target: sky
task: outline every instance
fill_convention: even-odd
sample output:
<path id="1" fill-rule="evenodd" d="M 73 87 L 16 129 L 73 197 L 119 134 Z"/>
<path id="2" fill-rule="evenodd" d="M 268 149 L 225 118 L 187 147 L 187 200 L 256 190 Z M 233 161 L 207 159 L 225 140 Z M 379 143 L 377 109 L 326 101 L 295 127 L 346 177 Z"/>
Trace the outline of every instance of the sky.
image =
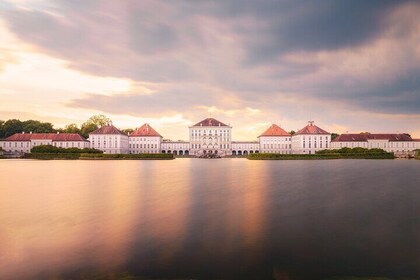
<path id="1" fill-rule="evenodd" d="M 325 130 L 332 132 L 408 133 L 420 139 L 420 12 L 420 1 L 356 0 L 322 0 L 318 1 L 284 0 L 169 0 L 118 0 L 20 0 L 8 1 L 0 0 L 0 121 L 13 118 L 47 120 L 59 128 L 71 123 L 80 124 L 94 114 L 106 114 L 118 128 L 137 128 L 147 121 L 165 137 L 173 140 L 188 139 L 188 127 L 207 117 L 212 117 L 232 126 L 234 140 L 253 140 L 274 122 L 288 131 L 302 129 L 310 119 Z"/>

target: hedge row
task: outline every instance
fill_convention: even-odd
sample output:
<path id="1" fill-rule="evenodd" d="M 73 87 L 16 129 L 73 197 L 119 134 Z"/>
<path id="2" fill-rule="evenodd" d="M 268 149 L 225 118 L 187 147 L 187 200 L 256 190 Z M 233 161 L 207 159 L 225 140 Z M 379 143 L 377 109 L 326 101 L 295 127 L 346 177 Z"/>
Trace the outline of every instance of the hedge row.
<path id="1" fill-rule="evenodd" d="M 76 148 L 63 148 L 50 145 L 41 145 L 39 146 L 34 147 L 31 149 L 31 153 L 37 153 L 44 154 L 48 153 L 57 154 L 65 154 L 69 153 L 73 154 L 90 153 L 101 154 L 104 152 L 99 150 L 90 148 L 82 148 L 84 149 Z"/>
<path id="2" fill-rule="evenodd" d="M 387 152 L 385 150 L 377 148 L 370 149 L 358 147 L 354 148 L 349 148 L 346 147 L 339 149 L 323 150 L 317 151 L 316 154 L 386 154 Z"/>
<path id="3" fill-rule="evenodd" d="M 331 159 L 394 159 L 394 155 L 391 153 L 376 153 L 354 154 L 341 154 L 337 153 L 319 154 L 285 154 L 263 153 L 257 154 L 251 154 L 247 156 L 247 159 L 254 160 L 308 160 Z"/>
<path id="4" fill-rule="evenodd" d="M 341 154 L 341 158 L 350 159 L 394 159 L 395 157 L 393 153 L 367 153 L 365 154 L 348 154 L 350 155 Z"/>
<path id="5" fill-rule="evenodd" d="M 69 153 L 25 153 L 22 157 L 22 158 L 31 159 L 49 160 L 60 159 L 69 159 L 74 160 L 79 159 L 80 155 L 81 154 Z"/>
<path id="6" fill-rule="evenodd" d="M 74 160 L 79 159 L 105 160 L 110 159 L 139 159 L 137 160 L 144 159 L 142 160 L 150 159 L 169 160 L 175 157 L 171 154 L 107 154 L 85 153 L 80 154 L 72 153 L 27 153 L 22 156 L 22 158 L 29 159 L 54 160 L 52 159 L 70 159 Z"/>
<path id="7" fill-rule="evenodd" d="M 154 159 L 167 160 L 174 159 L 174 155 L 172 154 L 166 154 L 161 153 L 157 154 L 82 154 L 80 155 L 80 159 Z"/>

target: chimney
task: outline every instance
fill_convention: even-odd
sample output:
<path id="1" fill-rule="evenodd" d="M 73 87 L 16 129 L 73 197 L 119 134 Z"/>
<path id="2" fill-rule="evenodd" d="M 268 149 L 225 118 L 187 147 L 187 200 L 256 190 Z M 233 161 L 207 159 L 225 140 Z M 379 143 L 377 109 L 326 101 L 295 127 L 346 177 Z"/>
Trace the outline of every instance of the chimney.
<path id="1" fill-rule="evenodd" d="M 57 135 L 58 134 L 61 132 L 57 131 Z"/>
<path id="2" fill-rule="evenodd" d="M 23 132 L 22 130 L 22 134 L 25 134 L 24 130 Z"/>
<path id="3" fill-rule="evenodd" d="M 32 131 L 30 131 L 30 134 L 32 134 Z"/>

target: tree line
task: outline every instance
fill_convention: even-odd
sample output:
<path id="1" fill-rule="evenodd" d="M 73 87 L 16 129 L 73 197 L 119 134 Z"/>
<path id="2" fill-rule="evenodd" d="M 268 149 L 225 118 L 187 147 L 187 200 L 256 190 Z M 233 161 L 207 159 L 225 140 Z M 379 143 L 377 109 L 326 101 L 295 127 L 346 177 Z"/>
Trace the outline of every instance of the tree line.
<path id="1" fill-rule="evenodd" d="M 79 127 L 77 124 L 73 123 L 67 125 L 63 128 L 54 128 L 53 124 L 49 122 L 43 122 L 36 120 L 30 120 L 22 121 L 18 119 L 10 119 L 6 121 L 0 120 L 0 139 L 6 138 L 16 133 L 23 133 L 21 132 L 30 133 L 30 132 L 37 133 L 78 133 L 87 138 L 90 133 L 102 126 L 106 124 L 111 122 L 111 119 L 103 115 L 94 115 L 86 121 Z M 122 130 L 127 133 L 133 131 L 133 129 Z"/>

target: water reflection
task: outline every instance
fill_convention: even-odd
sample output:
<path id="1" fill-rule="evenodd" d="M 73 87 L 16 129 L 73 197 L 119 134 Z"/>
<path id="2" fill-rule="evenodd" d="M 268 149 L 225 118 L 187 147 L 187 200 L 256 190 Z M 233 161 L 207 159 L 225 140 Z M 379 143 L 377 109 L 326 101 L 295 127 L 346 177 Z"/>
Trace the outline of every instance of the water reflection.
<path id="1" fill-rule="evenodd" d="M 267 162 L 240 160 L 179 160 L 172 161 L 0 161 L 0 279 L 46 279 L 61 278 L 76 279 L 85 274 L 127 272 L 132 275 L 167 278 L 230 279 L 317 279 L 341 275 L 403 277 L 420 278 L 420 234 L 420 181 L 417 175 L 418 161 L 315 161 Z"/>
<path id="2" fill-rule="evenodd" d="M 138 218 L 143 219 L 134 233 L 138 236 L 144 236 L 137 242 L 144 242 L 144 244 L 138 244 L 141 251 L 144 247 L 144 252 L 149 254 L 149 261 L 153 260 L 161 265 L 170 262 L 179 251 L 183 241 L 188 220 L 191 186 L 191 180 L 189 172 L 191 161 L 180 161 L 182 168 L 177 169 L 169 168 L 160 169 L 157 165 L 161 163 L 154 163 L 150 166 L 146 166 L 144 172 L 137 183 L 137 186 L 141 192 L 140 208 L 138 212 Z"/>

